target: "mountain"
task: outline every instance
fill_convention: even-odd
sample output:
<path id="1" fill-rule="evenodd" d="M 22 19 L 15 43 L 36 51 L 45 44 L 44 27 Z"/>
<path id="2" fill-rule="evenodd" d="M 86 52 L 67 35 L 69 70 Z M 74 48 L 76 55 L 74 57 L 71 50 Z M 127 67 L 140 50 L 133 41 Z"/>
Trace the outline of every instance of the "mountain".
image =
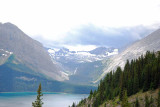
<path id="1" fill-rule="evenodd" d="M 1 24 L 0 25 L 0 92 L 18 92 L 31 91 L 35 92 L 36 91 L 39 84 L 41 81 L 43 91 L 50 92 L 57 92 L 78 93 L 89 93 L 90 88 L 91 89 L 95 89 L 97 88 L 93 86 L 72 84 L 64 82 L 64 80 L 67 80 L 68 78 L 65 73 L 64 74 L 59 66 L 58 66 L 56 61 L 50 57 L 48 53 L 42 45 L 38 42 L 34 40 L 21 31 L 19 28 L 14 25 L 10 23 Z"/>
<path id="2" fill-rule="evenodd" d="M 70 51 L 70 50 L 66 48 L 57 49 L 45 48 L 47 49 L 49 53 L 52 58 L 52 60 L 55 60 L 60 65 L 63 70 L 69 77 L 69 78 L 66 82 L 77 84 L 93 84 L 92 82 L 96 80 L 102 73 L 103 68 L 105 64 L 106 63 L 102 61 L 105 59 L 107 59 L 112 56 L 118 54 L 118 49 L 113 48 L 99 47 L 95 49 L 90 51 Z"/>
<path id="3" fill-rule="evenodd" d="M 147 104 L 148 106 L 149 107 L 159 107 L 159 104 L 157 104 L 160 100 L 160 91 L 159 86 L 160 88 L 160 51 L 156 52 L 153 52 L 147 51 L 144 56 L 140 56 L 140 57 L 136 59 L 131 61 L 132 62 L 127 61 L 123 70 L 119 67 L 118 67 L 116 71 L 107 73 L 103 80 L 101 80 L 98 86 L 98 90 L 92 91 L 91 89 L 89 97 L 85 99 L 80 101 L 78 107 L 86 107 L 90 106 L 95 107 L 106 107 L 106 105 L 110 107 L 114 106 L 115 107 L 138 107 L 140 106 L 135 106 L 135 98 L 131 97 L 129 98 L 133 98 L 128 101 L 128 96 L 136 96 L 138 95 L 137 99 L 141 102 L 141 106 L 139 107 L 146 107 Z M 159 95 L 158 96 L 158 92 L 152 96 L 148 96 L 151 98 L 146 98 L 147 96 L 147 92 L 144 98 L 144 93 L 140 95 L 140 93 L 148 91 L 150 91 L 149 95 L 156 89 L 159 89 L 159 93 Z"/>
<path id="4" fill-rule="evenodd" d="M 14 55 L 12 54 L 9 55 L 10 54 L 5 53 L 5 55 L 3 55 L 3 57 L 7 54 L 9 57 L 1 66 L 0 64 L 0 92 L 24 92 L 29 91 L 34 92 L 36 91 L 39 84 L 40 83 L 42 84 L 42 88 L 44 92 L 58 92 L 75 93 L 88 94 L 90 89 L 96 89 L 96 87 L 91 86 L 79 85 L 71 84 L 60 81 L 52 80 L 48 80 L 50 79 L 45 78 L 45 76 L 40 76 L 34 75 L 28 72 L 25 71 L 28 71 L 33 72 L 32 69 L 31 69 L 24 65 L 19 63 L 18 65 L 18 60 L 16 60 Z"/>
<path id="5" fill-rule="evenodd" d="M 66 83 L 65 82 L 47 79 L 45 76 L 41 75 L 40 76 L 38 75 L 33 74 L 34 71 L 30 68 L 25 65 L 18 60 L 12 52 L 6 51 L 2 49 L 0 49 L 0 64 L 1 62 L 0 69 L 0 92 L 24 92 L 28 91 L 35 92 L 37 89 L 38 84 L 41 82 L 43 91 L 50 92 L 58 92 L 75 93 L 88 94 L 90 89 L 96 89 L 96 87 L 92 86 L 81 85 Z"/>
<path id="6" fill-rule="evenodd" d="M 73 60 L 72 61 L 80 63 L 91 62 L 102 60 L 104 60 L 104 59 L 114 55 L 118 54 L 118 49 L 113 48 L 99 47 L 95 49 L 90 51 L 70 51 L 69 49 L 65 48 L 63 48 L 56 50 L 49 48 L 47 48 L 47 49 L 49 53 L 52 58 L 59 62 L 61 62 L 61 60 L 64 61 L 69 61 Z"/>
<path id="7" fill-rule="evenodd" d="M 123 69 L 125 64 L 128 58 L 129 61 L 131 61 L 131 59 L 135 59 L 142 55 L 143 53 L 143 56 L 146 52 L 147 51 L 159 51 L 160 49 L 160 29 L 157 30 L 146 37 L 136 42 L 127 48 L 122 52 L 119 54 L 111 58 L 110 61 L 108 61 L 105 68 L 103 73 L 98 80 L 94 81 L 96 82 L 98 81 L 105 76 L 106 73 L 111 71 L 113 70 L 117 70 L 115 69 L 119 66 Z"/>
<path id="8" fill-rule="evenodd" d="M 4 64 L 6 61 L 10 56 L 11 55 L 14 53 L 7 51 L 6 51 L 2 49 L 0 49 L 0 65 Z"/>
<path id="9" fill-rule="evenodd" d="M 15 58 L 17 61 L 16 63 L 25 65 L 26 67 L 31 68 L 29 69 L 33 71 L 24 71 L 35 75 L 44 76 L 49 79 L 61 81 L 68 79 L 68 77 L 62 72 L 61 71 L 58 66 L 54 63 L 52 61 L 46 50 L 44 48 L 41 43 L 40 43 L 35 40 L 34 40 L 28 36 L 16 26 L 10 23 L 3 23 L 5 24 L 0 23 L 0 48 L 2 53 L 2 49 L 3 50 L 7 52 L 11 52 L 15 57 Z M 4 54 L 0 54 L 4 56 L 6 55 Z M 2 63 L 1 63 L 2 65 L 5 61 Z M 23 72 L 22 70 L 21 72 Z"/>

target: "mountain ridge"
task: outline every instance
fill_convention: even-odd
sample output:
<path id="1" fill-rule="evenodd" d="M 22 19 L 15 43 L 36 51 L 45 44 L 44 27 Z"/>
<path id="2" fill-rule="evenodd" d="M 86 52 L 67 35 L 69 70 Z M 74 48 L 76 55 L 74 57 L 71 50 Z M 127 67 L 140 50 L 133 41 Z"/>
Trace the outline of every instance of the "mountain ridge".
<path id="1" fill-rule="evenodd" d="M 142 55 L 142 54 L 145 55 L 146 51 L 159 51 L 160 49 L 160 29 L 159 29 L 155 31 L 144 38 L 134 43 L 125 49 L 124 51 L 110 59 L 107 64 L 102 75 L 101 74 L 100 78 L 93 82 L 97 82 L 104 77 L 106 73 L 111 71 L 116 70 L 117 67 L 119 66 L 123 69 L 127 59 L 128 60 L 130 61 L 131 59 L 135 59 Z"/>
<path id="2" fill-rule="evenodd" d="M 45 50 L 42 44 L 28 36 L 16 26 L 14 24 L 8 23 L 3 23 L 5 24 L 0 23 L 0 45 L 1 49 L 7 50 L 8 51 L 13 52 L 13 53 L 19 61 L 29 67 L 33 70 L 38 73 L 43 74 L 48 78 L 61 81 L 66 80 L 68 77 L 61 72 L 60 72 L 61 70 L 51 61 L 50 57 L 46 51 Z"/>
<path id="3" fill-rule="evenodd" d="M 69 80 L 66 81 L 66 82 L 79 84 L 96 85 L 92 83 L 100 76 L 102 72 L 103 66 L 105 62 L 102 61 L 105 59 L 107 59 L 112 56 L 116 54 L 118 54 L 118 49 L 114 48 L 98 47 L 90 51 L 70 51 L 69 49 L 65 48 L 55 49 L 49 48 L 45 48 L 49 51 L 48 52 L 52 58 L 54 60 L 58 63 L 65 73 L 69 76 Z"/>

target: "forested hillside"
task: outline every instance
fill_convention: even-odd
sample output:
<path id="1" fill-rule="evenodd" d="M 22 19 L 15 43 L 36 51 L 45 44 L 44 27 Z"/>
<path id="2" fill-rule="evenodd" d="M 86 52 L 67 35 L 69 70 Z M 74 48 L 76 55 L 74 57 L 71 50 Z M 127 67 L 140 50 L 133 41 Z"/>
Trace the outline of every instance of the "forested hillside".
<path id="1" fill-rule="evenodd" d="M 149 90 L 153 90 L 157 89 L 160 85 L 160 52 L 151 52 L 147 51 L 145 55 L 140 55 L 142 56 L 137 59 L 134 59 L 130 62 L 127 60 L 123 71 L 119 66 L 116 71 L 112 71 L 106 75 L 104 79 L 100 81 L 100 83 L 98 87 L 98 89 L 93 92 L 91 91 L 89 96 L 88 99 L 86 99 L 81 101 L 78 106 L 82 106 L 85 105 L 86 101 L 87 100 L 91 103 L 88 103 L 87 106 L 97 107 L 107 101 L 112 100 L 118 97 L 120 102 L 118 103 L 122 104 L 127 95 L 130 96 L 136 94 L 136 93 L 141 91 L 144 92 Z M 128 107 L 129 106 L 125 106 L 121 105 L 124 107 Z"/>

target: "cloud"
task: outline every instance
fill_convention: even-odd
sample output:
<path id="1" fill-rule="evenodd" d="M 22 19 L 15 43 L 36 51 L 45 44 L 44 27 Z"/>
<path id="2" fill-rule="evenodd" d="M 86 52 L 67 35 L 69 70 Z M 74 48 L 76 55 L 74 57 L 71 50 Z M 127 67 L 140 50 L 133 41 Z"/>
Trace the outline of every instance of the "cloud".
<path id="1" fill-rule="evenodd" d="M 52 47 L 56 48 L 65 47 L 75 47 L 82 46 L 86 47 L 87 46 L 103 46 L 110 47 L 121 48 L 143 38 L 144 37 L 148 35 L 152 32 L 157 29 L 159 24 L 157 24 L 150 26 L 142 26 L 142 25 L 131 27 L 110 28 L 108 27 L 99 27 L 92 24 L 87 24 L 89 25 L 83 25 L 75 29 L 73 29 L 67 33 L 65 35 L 62 39 L 57 41 L 47 40 L 44 39 L 43 36 L 37 36 L 35 39 L 43 43 L 45 47 Z"/>
<path id="2" fill-rule="evenodd" d="M 0 13 L 1 13 L 0 18 L 1 22 L 9 22 L 13 23 L 23 30 L 26 33 L 31 35 L 35 35 L 40 34 L 44 36 L 44 38 L 54 40 L 58 40 L 64 37 L 63 35 L 71 29 L 81 25 L 91 23 L 97 26 L 113 27 L 132 26 L 140 25 L 141 24 L 146 25 L 150 25 L 156 22 L 159 22 L 160 16 L 159 12 L 160 8 L 159 6 L 160 4 L 160 0 L 1 0 Z"/>
<path id="3" fill-rule="evenodd" d="M 119 48 L 131 43 L 137 40 L 139 40 L 144 37 L 151 33 L 151 32 L 156 30 L 150 27 L 146 27 L 141 25 L 139 26 L 130 27 L 116 28 L 103 28 L 95 26 L 91 24 L 89 25 L 81 26 L 81 27 L 72 31 L 67 33 L 67 36 L 62 40 L 64 45 L 78 45 L 76 44 L 85 45 L 91 45 L 102 46 L 117 47 Z"/>

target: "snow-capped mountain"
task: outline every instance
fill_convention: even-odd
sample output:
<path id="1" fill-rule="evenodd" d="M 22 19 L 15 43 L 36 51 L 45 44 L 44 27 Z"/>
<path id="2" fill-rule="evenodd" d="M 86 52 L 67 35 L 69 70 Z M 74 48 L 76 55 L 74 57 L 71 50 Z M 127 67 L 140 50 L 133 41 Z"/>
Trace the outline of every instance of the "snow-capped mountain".
<path id="1" fill-rule="evenodd" d="M 112 56 L 118 54 L 118 49 L 113 48 L 99 47 L 95 49 L 90 51 L 70 51 L 70 50 L 65 48 L 57 49 L 53 49 L 49 48 L 47 49 L 50 56 L 54 63 L 58 63 L 59 67 L 60 65 L 62 70 L 63 68 L 63 72 L 64 72 L 69 75 L 69 80 L 66 82 L 77 84 L 90 84 L 94 83 L 91 81 L 95 81 L 103 72 L 101 72 L 104 66 L 103 67 L 104 63 L 103 60 L 106 60 Z M 55 61 L 57 62 L 54 62 Z"/>
<path id="2" fill-rule="evenodd" d="M 10 52 L 3 49 L 0 49 L 0 65 L 4 64 L 5 62 L 10 56 L 11 54 L 12 56 L 13 52 Z"/>
<path id="3" fill-rule="evenodd" d="M 68 51 L 70 50 L 66 48 L 62 48 L 56 51 L 57 50 L 49 48 L 48 51 L 51 57 L 57 61 L 62 61 L 60 60 L 67 61 L 72 61 L 70 60 L 81 63 L 86 62 L 91 62 L 103 60 L 111 56 L 118 54 L 118 49 L 113 48 L 99 47 L 95 49 L 90 51 Z"/>

